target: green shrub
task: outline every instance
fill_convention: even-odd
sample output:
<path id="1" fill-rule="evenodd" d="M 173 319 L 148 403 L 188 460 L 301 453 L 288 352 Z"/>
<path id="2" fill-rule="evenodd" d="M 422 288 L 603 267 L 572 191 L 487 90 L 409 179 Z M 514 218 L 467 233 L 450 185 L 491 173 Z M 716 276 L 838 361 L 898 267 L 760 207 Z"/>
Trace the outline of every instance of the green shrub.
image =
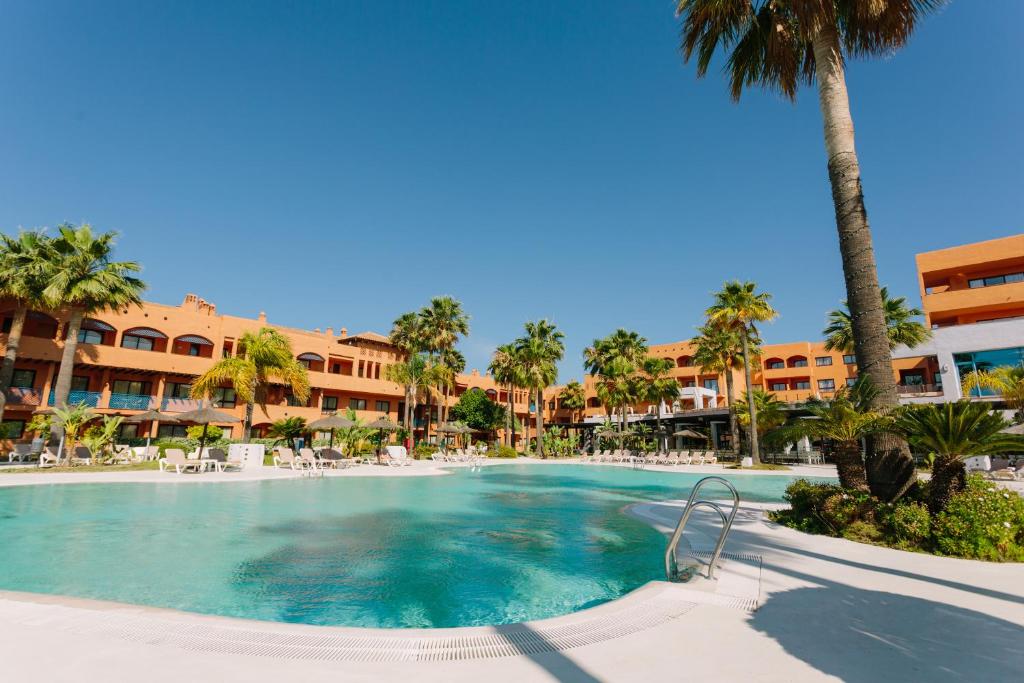
<path id="1" fill-rule="evenodd" d="M 866 520 L 855 520 L 843 529 L 841 534 L 843 538 L 858 542 L 874 544 L 880 543 L 883 539 L 883 531 L 875 524 Z"/>
<path id="2" fill-rule="evenodd" d="M 518 455 L 514 448 L 506 445 L 500 445 L 496 447 L 488 450 L 488 457 L 499 458 L 516 458 Z"/>
<path id="3" fill-rule="evenodd" d="M 415 459 L 428 458 L 433 454 L 438 451 L 438 446 L 434 444 L 420 442 L 413 448 L 413 456 Z"/>
<path id="4" fill-rule="evenodd" d="M 207 425 L 206 443 L 213 443 L 222 439 L 223 435 L 223 429 L 215 425 Z M 203 434 L 203 425 L 194 425 L 187 428 L 186 432 L 188 439 L 195 441 L 197 445 Z"/>
<path id="5" fill-rule="evenodd" d="M 888 507 L 880 516 L 887 534 L 897 547 L 904 549 L 919 549 L 926 545 L 931 535 L 931 518 L 925 505 L 917 502 L 902 500 Z"/>
<path id="6" fill-rule="evenodd" d="M 976 475 L 969 478 L 966 490 L 952 497 L 946 509 L 934 519 L 933 532 L 937 549 L 944 554 L 995 561 L 1024 561 L 1024 500 L 1018 494 L 988 482 Z"/>

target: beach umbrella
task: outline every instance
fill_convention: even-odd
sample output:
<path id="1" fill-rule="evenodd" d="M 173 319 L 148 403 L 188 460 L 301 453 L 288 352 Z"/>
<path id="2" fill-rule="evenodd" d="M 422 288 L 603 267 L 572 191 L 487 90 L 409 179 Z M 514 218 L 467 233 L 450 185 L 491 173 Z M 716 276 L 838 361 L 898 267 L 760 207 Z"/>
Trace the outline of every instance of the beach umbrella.
<path id="1" fill-rule="evenodd" d="M 687 428 L 682 429 L 673 433 L 674 436 L 679 436 L 698 439 L 706 439 L 707 437 L 703 434 Z"/>
<path id="2" fill-rule="evenodd" d="M 379 430 L 380 437 L 377 455 L 379 463 L 383 448 L 385 431 L 396 431 L 401 428 L 386 415 L 366 425 L 367 428 L 375 429 Z"/>
<path id="3" fill-rule="evenodd" d="M 202 458 L 202 451 L 205 445 L 209 425 L 215 423 L 225 424 L 242 422 L 240 419 L 211 407 L 202 407 L 198 409 L 178 415 L 177 422 L 189 422 L 203 425 L 203 430 L 200 439 L 200 443 L 198 453 L 199 458 Z"/>
<path id="4" fill-rule="evenodd" d="M 149 421 L 158 422 L 177 422 L 178 418 L 170 415 L 161 413 L 155 410 L 148 410 L 145 412 L 124 418 L 123 423 L 138 424 Z M 150 446 L 151 439 L 151 435 L 147 433 L 146 445 L 147 451 Z"/>
<path id="5" fill-rule="evenodd" d="M 354 427 L 357 423 L 343 416 L 335 414 L 325 417 L 306 425 L 312 431 L 330 431 L 330 437 L 329 448 L 333 449 L 334 430 L 339 429 L 344 429 Z"/>

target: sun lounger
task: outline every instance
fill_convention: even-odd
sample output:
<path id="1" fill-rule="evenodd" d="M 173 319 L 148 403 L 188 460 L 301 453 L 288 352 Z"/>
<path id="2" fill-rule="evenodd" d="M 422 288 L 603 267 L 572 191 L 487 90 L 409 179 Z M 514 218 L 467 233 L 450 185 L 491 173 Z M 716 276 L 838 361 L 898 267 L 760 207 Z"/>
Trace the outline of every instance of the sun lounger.
<path id="1" fill-rule="evenodd" d="M 705 453 L 704 464 L 717 464 L 718 461 L 716 451 L 706 451 Z"/>
<path id="2" fill-rule="evenodd" d="M 321 472 L 324 469 L 322 463 L 318 460 L 314 451 L 310 448 L 300 448 L 299 453 L 296 459 L 302 468 L 312 471 L 317 471 Z"/>
<path id="3" fill-rule="evenodd" d="M 16 460 L 20 462 L 26 462 L 38 458 L 39 452 L 33 448 L 33 444 L 14 444 L 8 455 L 9 462 L 13 462 Z"/>
<path id="4" fill-rule="evenodd" d="M 48 447 L 40 454 L 38 467 L 43 468 L 55 467 L 59 464 L 59 460 L 55 452 L 54 452 Z"/>
<path id="5" fill-rule="evenodd" d="M 88 465 L 93 463 L 93 455 L 89 448 L 85 446 L 78 446 L 73 449 L 71 459 L 73 464 Z"/>
<path id="6" fill-rule="evenodd" d="M 165 449 L 165 456 L 158 461 L 159 465 L 160 471 L 169 471 L 173 468 L 176 473 L 180 474 L 191 469 L 196 472 L 201 472 L 206 466 L 197 460 L 188 459 L 184 451 L 180 449 Z"/>
<path id="7" fill-rule="evenodd" d="M 220 448 L 210 448 L 208 452 L 208 458 L 213 461 L 213 465 L 218 472 L 222 472 L 229 468 L 239 470 L 243 469 L 245 465 L 244 461 L 231 459 L 228 453 Z"/>

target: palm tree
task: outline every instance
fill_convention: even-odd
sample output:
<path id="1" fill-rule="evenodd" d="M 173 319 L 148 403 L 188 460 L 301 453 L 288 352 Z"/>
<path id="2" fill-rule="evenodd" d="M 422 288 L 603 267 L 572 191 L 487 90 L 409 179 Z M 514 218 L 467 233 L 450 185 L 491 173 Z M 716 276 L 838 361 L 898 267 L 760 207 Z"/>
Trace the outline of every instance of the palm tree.
<path id="1" fill-rule="evenodd" d="M 730 281 L 725 283 L 722 289 L 714 294 L 714 303 L 705 311 L 708 323 L 735 331 L 740 338 L 747 391 L 747 412 L 750 425 L 750 455 L 754 465 L 759 464 L 758 427 L 757 407 L 754 400 L 755 393 L 750 391 L 753 386 L 751 340 L 758 334 L 756 323 L 772 321 L 778 314 L 770 305 L 771 294 L 756 291 L 757 285 L 753 282 Z"/>
<path id="2" fill-rule="evenodd" d="M 559 394 L 558 398 L 559 406 L 570 410 L 571 415 L 570 420 L 575 423 L 577 411 L 584 410 L 586 400 L 584 387 L 580 382 L 573 380 L 565 385 Z"/>
<path id="3" fill-rule="evenodd" d="M 407 312 L 398 317 L 393 323 L 389 338 L 390 343 L 404 353 L 406 366 L 400 368 L 394 364 L 385 369 L 389 379 L 405 386 L 405 411 L 404 422 L 410 431 L 411 446 L 415 446 L 415 432 L 413 423 L 415 415 L 415 405 L 416 397 L 412 394 L 413 386 L 417 384 L 422 369 L 419 360 L 412 362 L 413 357 L 425 349 L 425 343 L 421 317 L 416 312 Z"/>
<path id="4" fill-rule="evenodd" d="M 891 420 L 884 414 L 871 409 L 869 401 L 863 401 L 864 390 L 842 388 L 828 401 L 817 398 L 810 399 L 803 406 L 811 414 L 810 418 L 797 417 L 771 435 L 787 444 L 803 437 L 826 439 L 836 442 L 836 464 L 840 485 L 845 488 L 868 492 L 869 488 L 864 460 L 861 451 L 861 440 L 890 428 Z M 865 377 L 859 383 L 870 383 L 870 379 Z"/>
<path id="5" fill-rule="evenodd" d="M 890 297 L 886 286 L 880 289 L 890 349 L 902 345 L 912 348 L 931 338 L 931 331 L 915 318 L 923 315 L 922 310 L 907 306 L 905 297 Z M 854 353 L 854 339 L 853 324 L 847 301 L 842 301 L 843 308 L 831 311 L 828 317 L 829 323 L 823 332 L 825 339 L 825 348 L 830 351 L 840 351 L 844 353 Z"/>
<path id="6" fill-rule="evenodd" d="M 293 417 L 283 418 L 272 423 L 267 431 L 268 436 L 281 440 L 285 440 L 289 448 L 294 448 L 295 440 L 300 437 L 307 431 L 306 420 L 298 415 Z"/>
<path id="7" fill-rule="evenodd" d="M 525 381 L 521 373 L 521 364 L 518 359 L 515 344 L 511 343 L 498 346 L 493 354 L 489 367 L 489 371 L 496 382 L 506 387 L 508 408 L 506 416 L 506 426 L 505 433 L 510 447 L 515 447 L 515 417 L 514 394 L 516 389 L 524 385 Z"/>
<path id="8" fill-rule="evenodd" d="M 190 394 L 195 399 L 206 399 L 225 383 L 229 383 L 234 387 L 237 397 L 247 404 L 243 426 L 243 441 L 247 442 L 250 438 L 254 409 L 257 404 L 267 416 L 267 401 L 271 384 L 276 382 L 289 387 L 296 400 L 303 402 L 309 398 L 310 386 L 307 369 L 295 357 L 289 339 L 279 331 L 265 326 L 256 332 L 246 332 L 238 338 L 238 353 L 234 356 L 222 358 L 193 382 Z"/>
<path id="9" fill-rule="evenodd" d="M 693 361 L 702 371 L 725 375 L 726 398 L 729 411 L 730 433 L 733 451 L 738 453 L 740 444 L 739 427 L 736 415 L 735 398 L 735 385 L 733 371 L 743 368 L 743 354 L 742 339 L 735 328 L 714 324 L 707 324 L 698 329 L 698 334 L 691 341 L 694 347 Z"/>
<path id="10" fill-rule="evenodd" d="M 15 302 L 14 316 L 8 333 L 3 362 L 0 368 L 0 422 L 2 422 L 8 392 L 13 377 L 14 367 L 27 314 L 31 308 L 43 305 L 43 292 L 46 283 L 44 275 L 49 239 L 40 231 L 20 232 L 17 238 L 0 234 L 0 297 L 11 299 Z"/>
<path id="11" fill-rule="evenodd" d="M 598 396 L 606 406 L 618 407 L 620 411 L 620 433 L 626 432 L 626 407 L 641 397 L 636 376 L 644 360 L 648 355 L 647 340 L 635 332 L 619 328 L 607 337 L 594 340 L 593 344 L 584 350 L 584 365 L 586 370 L 598 379 L 597 390 Z"/>
<path id="12" fill-rule="evenodd" d="M 462 303 L 449 296 L 433 297 L 430 304 L 420 311 L 421 327 L 424 333 L 426 350 L 436 355 L 441 365 L 454 369 L 456 374 L 464 370 L 466 360 L 454 349 L 460 337 L 469 334 L 469 317 L 463 310 Z M 439 417 L 440 422 L 445 422 L 448 401 L 451 386 L 443 388 L 443 400 Z M 458 364 L 461 357 L 461 366 Z"/>
<path id="13" fill-rule="evenodd" d="M 751 440 L 759 439 L 769 432 L 785 423 L 787 418 L 784 404 L 773 394 L 758 387 L 753 390 L 745 392 L 742 400 L 737 406 L 737 417 L 741 425 L 747 428 Z M 752 404 L 754 407 L 753 414 L 750 409 Z"/>
<path id="14" fill-rule="evenodd" d="M 981 395 L 988 390 L 1000 395 L 1008 408 L 1015 411 L 1014 419 L 1018 422 L 1024 420 L 1024 367 L 1016 366 L 1001 366 L 988 369 L 980 369 L 967 373 L 962 380 L 962 390 L 965 395 Z"/>
<path id="15" fill-rule="evenodd" d="M 58 406 L 53 409 L 53 422 L 64 436 L 64 452 L 68 466 L 74 466 L 73 454 L 83 428 L 89 422 L 96 417 L 96 413 L 89 407 L 83 403 L 71 405 Z"/>
<path id="16" fill-rule="evenodd" d="M 932 514 L 937 514 L 946 508 L 952 495 L 963 490 L 966 485 L 966 472 L 963 459 L 973 455 L 1013 452 L 1024 453 L 1024 438 L 1003 433 L 1010 423 L 986 404 L 962 400 L 956 402 L 941 404 L 925 404 L 906 406 L 897 412 L 894 427 L 898 431 L 921 451 L 935 454 L 931 479 L 928 485 L 929 509 Z"/>
<path id="17" fill-rule="evenodd" d="M 141 305 L 141 295 L 146 285 L 132 274 L 140 271 L 140 266 L 134 262 L 117 262 L 110 260 L 117 233 L 111 232 L 95 235 L 88 223 L 77 227 L 62 223 L 57 237 L 47 243 L 43 276 L 48 280 L 42 296 L 52 310 L 63 307 L 70 311 L 60 366 L 55 385 L 55 405 L 60 408 L 66 407 L 73 375 L 74 361 L 81 325 L 86 315 L 109 309 L 121 309 L 131 305 Z"/>
<path id="18" fill-rule="evenodd" d="M 682 21 L 682 49 L 687 62 L 696 52 L 698 77 L 704 77 L 719 47 L 728 54 L 726 65 L 734 101 L 738 101 L 744 88 L 756 85 L 779 92 L 793 100 L 800 85 L 816 83 L 823 120 L 826 153 L 858 368 L 860 373 L 870 376 L 878 391 L 874 407 L 881 409 L 899 406 L 871 236 L 864 200 L 845 76 L 845 56 L 887 56 L 905 44 L 924 14 L 945 4 L 943 0 L 832 0 L 827 2 L 784 0 L 678 0 L 677 11 Z M 885 446 L 905 451 L 905 445 L 897 441 Z"/>
<path id="19" fill-rule="evenodd" d="M 404 387 L 405 393 L 405 423 L 410 431 L 410 435 L 414 433 L 414 424 L 415 412 L 421 390 L 425 392 L 431 379 L 428 371 L 430 366 L 427 357 L 421 353 L 413 353 L 400 362 L 385 367 L 385 378 Z"/>
<path id="20" fill-rule="evenodd" d="M 537 414 L 537 442 L 538 452 L 542 458 L 545 456 L 542 437 L 543 433 L 544 390 L 557 381 L 557 362 L 564 357 L 564 334 L 558 330 L 552 322 L 543 319 L 535 322 L 526 322 L 525 327 L 526 334 L 515 342 L 516 351 L 520 362 L 525 385 L 535 393 Z"/>
<path id="21" fill-rule="evenodd" d="M 659 451 L 667 446 L 665 436 L 662 432 L 661 412 L 660 406 L 663 401 L 667 401 L 670 405 L 679 395 L 679 383 L 669 374 L 675 363 L 670 359 L 651 357 L 646 357 L 641 364 L 643 373 L 641 391 L 642 397 L 656 405 L 656 426 L 658 447 Z"/>

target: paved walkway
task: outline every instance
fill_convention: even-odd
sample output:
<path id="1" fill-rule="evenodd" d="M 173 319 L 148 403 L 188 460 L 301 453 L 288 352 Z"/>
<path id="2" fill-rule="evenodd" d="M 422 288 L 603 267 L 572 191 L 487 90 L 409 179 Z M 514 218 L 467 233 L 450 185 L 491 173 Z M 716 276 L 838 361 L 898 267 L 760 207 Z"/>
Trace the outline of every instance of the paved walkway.
<path id="1" fill-rule="evenodd" d="M 678 681 L 701 680 L 813 681 L 1007 681 L 1024 679 L 1024 568 L 914 554 L 799 533 L 767 522 L 761 505 L 743 505 L 726 552 L 761 556 L 760 607 L 755 613 L 698 599 L 690 587 L 656 582 L 618 601 L 576 614 L 515 627 L 387 632 L 256 622 L 62 598 L 0 593 L 0 657 L 5 679 L 61 681 L 103 680 L 346 681 Z M 675 524 L 681 506 L 670 504 L 636 504 L 626 511 L 666 531 Z M 708 516 L 695 512 L 696 543 L 710 543 L 715 530 Z M 355 647 L 378 653 L 378 662 L 335 654 Z M 405 656 L 395 655 L 394 638 L 416 639 Z M 437 466 L 425 463 L 403 469 L 412 474 L 436 473 Z M 491 648 L 485 656 L 457 659 L 469 647 Z M 5 479 L 38 479 L 26 474 Z"/>

